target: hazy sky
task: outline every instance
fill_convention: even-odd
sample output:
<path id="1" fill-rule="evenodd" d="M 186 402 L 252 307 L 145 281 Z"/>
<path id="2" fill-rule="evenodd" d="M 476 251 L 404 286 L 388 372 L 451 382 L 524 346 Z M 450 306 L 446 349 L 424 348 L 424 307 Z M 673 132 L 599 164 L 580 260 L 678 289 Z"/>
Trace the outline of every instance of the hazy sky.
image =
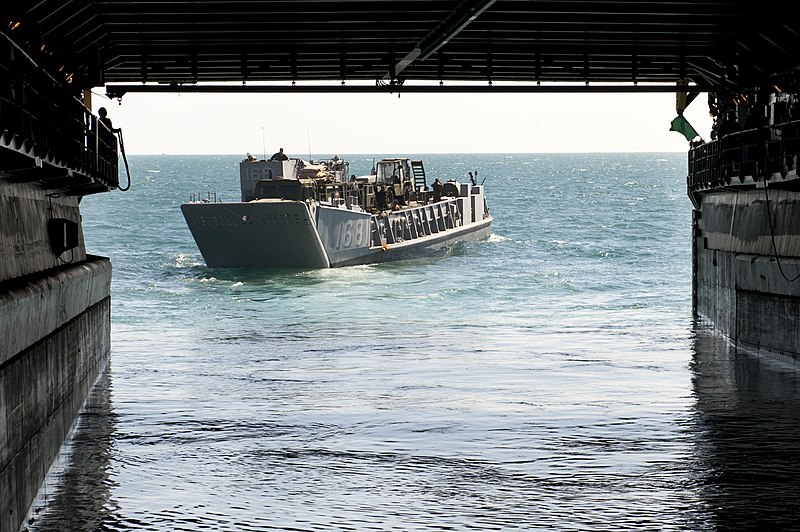
<path id="1" fill-rule="evenodd" d="M 121 127 L 127 154 L 241 154 L 270 155 L 282 146 L 290 156 L 325 157 L 341 153 L 360 153 L 398 156 L 421 153 L 644 152 L 686 152 L 688 143 L 682 134 L 668 130 L 676 114 L 674 93 L 640 94 L 414 94 L 319 94 L 155 94 L 129 93 L 119 102 L 105 98 L 103 87 L 93 90 L 92 108 L 106 107 L 115 127 Z M 700 95 L 686 110 L 685 116 L 703 138 L 708 140 L 711 125 L 705 93 Z"/>

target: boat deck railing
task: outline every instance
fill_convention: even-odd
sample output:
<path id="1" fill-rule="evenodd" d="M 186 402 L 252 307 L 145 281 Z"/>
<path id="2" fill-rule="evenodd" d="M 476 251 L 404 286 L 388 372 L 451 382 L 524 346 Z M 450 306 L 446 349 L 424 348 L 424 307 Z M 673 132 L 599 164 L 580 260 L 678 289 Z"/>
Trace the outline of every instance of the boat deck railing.
<path id="1" fill-rule="evenodd" d="M 437 234 L 462 225 L 463 219 L 459 210 L 456 198 L 447 198 L 435 203 L 406 208 L 398 211 L 392 211 L 383 216 L 372 216 L 372 246 L 379 246 L 399 243 Z"/>
<path id="2" fill-rule="evenodd" d="M 437 234 L 462 225 L 462 218 L 459 212 L 457 198 L 448 198 L 437 202 L 390 212 L 385 217 L 372 217 L 372 246 L 380 246 L 386 244 L 395 244 Z"/>
<path id="3" fill-rule="evenodd" d="M 221 200 L 218 199 L 216 191 L 208 191 L 204 193 L 200 192 L 190 193 L 189 198 L 189 203 L 221 203 Z"/>
<path id="4" fill-rule="evenodd" d="M 761 127 L 728 134 L 719 139 L 690 149 L 688 156 L 688 171 L 687 182 L 689 194 L 717 188 L 735 186 L 751 186 L 760 180 L 796 179 L 800 155 L 800 121 L 793 121 L 778 125 Z"/>

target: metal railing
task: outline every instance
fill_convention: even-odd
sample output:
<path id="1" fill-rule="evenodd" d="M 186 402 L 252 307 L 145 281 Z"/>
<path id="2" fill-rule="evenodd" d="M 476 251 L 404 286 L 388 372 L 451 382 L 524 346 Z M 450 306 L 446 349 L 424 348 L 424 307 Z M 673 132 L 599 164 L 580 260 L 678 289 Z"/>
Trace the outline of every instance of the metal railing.
<path id="1" fill-rule="evenodd" d="M 687 184 L 690 193 L 708 189 L 749 184 L 762 179 L 784 178 L 791 172 L 797 173 L 797 168 L 800 161 L 800 121 L 793 121 L 778 125 L 761 127 L 728 134 L 717 140 L 709 142 L 689 150 Z"/>
<path id="2" fill-rule="evenodd" d="M 10 149 L 52 166 L 70 170 L 108 188 L 116 188 L 118 184 L 118 145 L 116 135 L 100 122 L 74 93 L 66 80 L 59 81 L 45 71 L 5 33 L 0 32 L 0 149 Z"/>

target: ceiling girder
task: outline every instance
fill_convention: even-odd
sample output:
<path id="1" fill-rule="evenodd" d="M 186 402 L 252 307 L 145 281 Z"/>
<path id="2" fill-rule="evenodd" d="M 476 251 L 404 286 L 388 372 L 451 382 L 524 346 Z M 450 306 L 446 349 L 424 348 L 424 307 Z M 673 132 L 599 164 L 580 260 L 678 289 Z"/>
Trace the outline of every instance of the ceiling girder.
<path id="1" fill-rule="evenodd" d="M 36 58 L 75 73 L 74 82 L 84 89 L 98 82 L 125 83 L 202 84 L 233 81 L 243 83 L 325 81 L 333 83 L 371 81 L 475 82 L 572 83 L 674 83 L 681 78 L 729 92 L 779 81 L 796 85 L 800 61 L 800 25 L 791 14 L 771 5 L 755 9 L 743 0 L 651 0 L 647 2 L 620 0 L 205 0 L 40 0 L 35 3 L 15 2 L 5 8 L 0 28 Z"/>

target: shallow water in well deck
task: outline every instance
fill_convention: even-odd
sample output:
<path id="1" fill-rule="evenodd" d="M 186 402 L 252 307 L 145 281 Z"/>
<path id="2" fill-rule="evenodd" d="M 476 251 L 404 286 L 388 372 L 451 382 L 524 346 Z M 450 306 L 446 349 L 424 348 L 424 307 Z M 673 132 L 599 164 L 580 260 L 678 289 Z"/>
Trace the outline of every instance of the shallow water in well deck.
<path id="1" fill-rule="evenodd" d="M 794 370 L 738 354 L 691 313 L 691 205 L 685 191 L 686 154 L 422 155 L 429 176 L 462 178 L 477 168 L 495 219 L 490 240 L 456 247 L 449 256 L 417 261 L 309 272 L 206 269 L 178 209 L 191 193 L 215 191 L 222 200 L 238 199 L 238 156 L 140 156 L 131 158 L 132 190 L 85 198 L 82 208 L 88 251 L 113 258 L 112 359 L 45 485 L 26 528 L 30 531 L 491 530 L 790 530 L 800 518 L 797 494 L 800 483 L 800 383 Z M 351 172 L 368 173 L 373 155 L 353 155 Z"/>

